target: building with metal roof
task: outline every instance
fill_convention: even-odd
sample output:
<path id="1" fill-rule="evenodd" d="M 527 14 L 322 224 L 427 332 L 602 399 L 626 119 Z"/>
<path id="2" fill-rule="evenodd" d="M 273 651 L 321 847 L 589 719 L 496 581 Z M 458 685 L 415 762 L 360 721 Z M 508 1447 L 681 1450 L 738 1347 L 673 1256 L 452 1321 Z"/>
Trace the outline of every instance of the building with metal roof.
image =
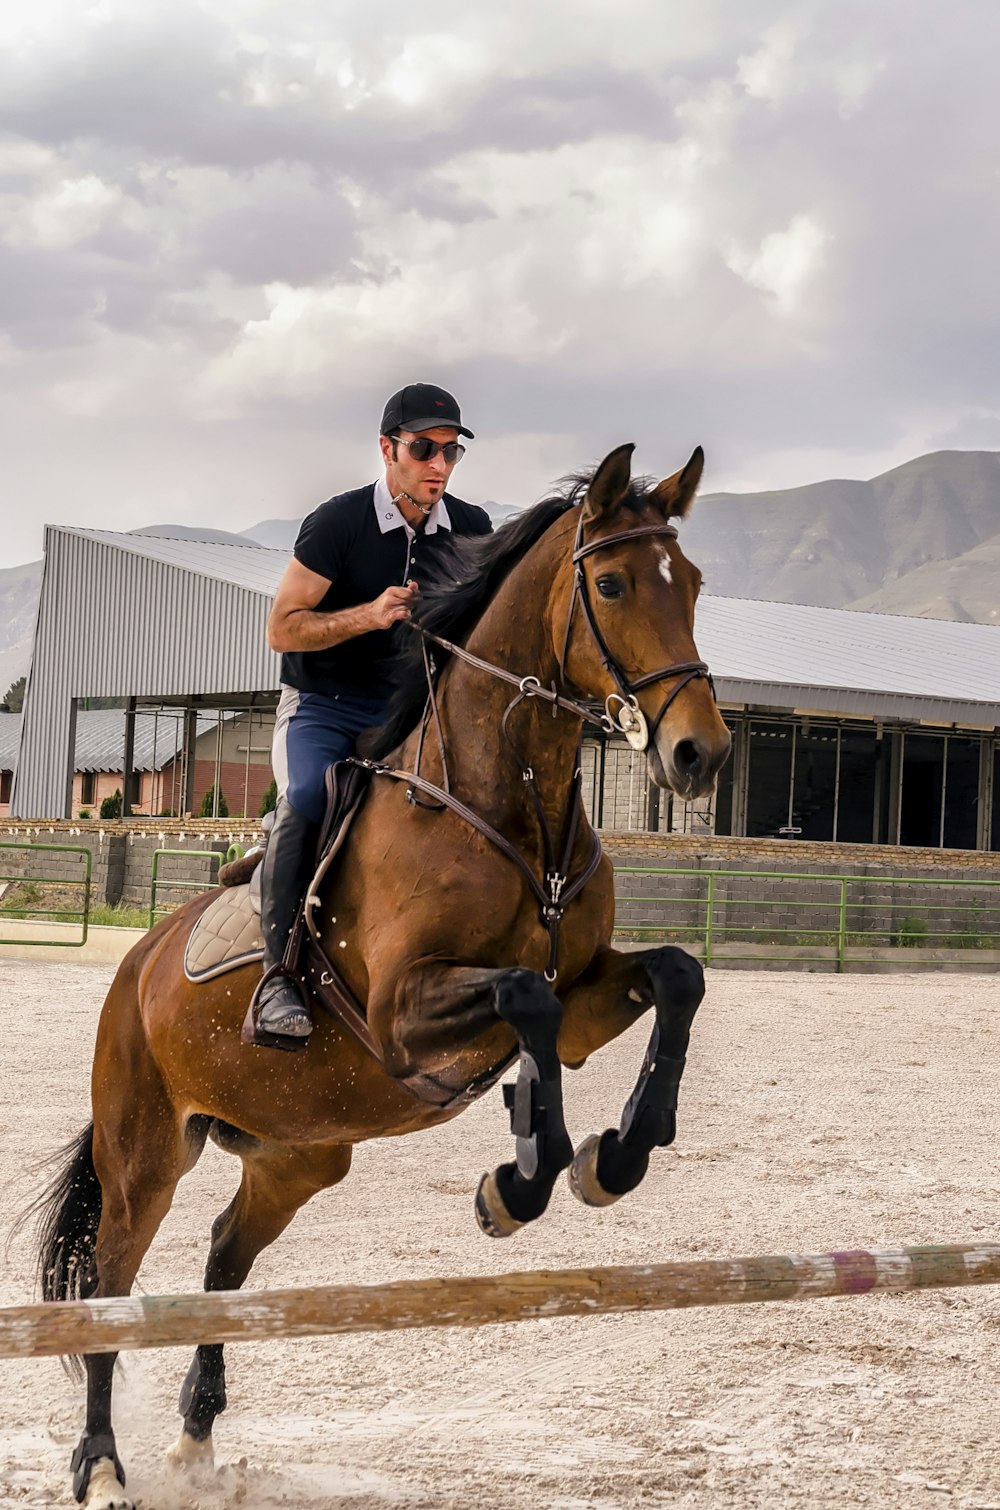
<path id="1" fill-rule="evenodd" d="M 591 816 L 603 827 L 712 829 L 717 832 L 1000 849 L 1000 627 L 702 595 L 696 628 L 699 650 L 712 667 L 719 700 L 734 736 L 734 751 L 713 806 L 697 812 L 672 803 L 648 784 L 643 765 L 622 742 L 586 742 Z M 244 709 L 266 721 L 277 700 L 279 661 L 266 645 L 265 626 L 273 594 L 288 561 L 287 553 L 254 546 L 51 527 L 10 812 L 19 817 L 52 817 L 70 812 L 79 709 L 87 697 L 119 697 L 129 701 L 123 770 L 138 761 L 136 713 L 145 708 L 182 709 L 185 720 L 185 810 L 190 810 L 199 712 Z"/>

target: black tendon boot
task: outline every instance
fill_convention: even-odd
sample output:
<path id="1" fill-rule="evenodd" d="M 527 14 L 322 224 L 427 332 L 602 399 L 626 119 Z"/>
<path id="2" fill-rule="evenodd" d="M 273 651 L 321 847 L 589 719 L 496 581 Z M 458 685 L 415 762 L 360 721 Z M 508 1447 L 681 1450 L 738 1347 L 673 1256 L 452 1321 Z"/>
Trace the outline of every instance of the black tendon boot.
<path id="1" fill-rule="evenodd" d="M 283 971 L 283 959 L 300 900 L 311 876 L 315 827 L 283 798 L 278 805 L 261 864 L 261 923 L 264 945 L 264 976 L 254 993 L 243 1028 L 243 1041 L 290 1050 L 305 1048 L 313 1027 L 311 1013 L 296 982 Z"/>

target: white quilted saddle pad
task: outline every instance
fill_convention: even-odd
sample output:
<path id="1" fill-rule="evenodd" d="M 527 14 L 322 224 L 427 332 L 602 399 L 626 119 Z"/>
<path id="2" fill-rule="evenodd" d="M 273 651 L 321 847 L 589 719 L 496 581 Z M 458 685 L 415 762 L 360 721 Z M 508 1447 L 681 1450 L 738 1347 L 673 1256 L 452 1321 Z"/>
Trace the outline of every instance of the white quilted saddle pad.
<path id="1" fill-rule="evenodd" d="M 218 896 L 198 919 L 189 937 L 184 958 L 184 972 L 190 981 L 200 983 L 247 963 L 262 960 L 263 944 L 259 916 L 252 906 L 249 884 L 221 889 Z"/>

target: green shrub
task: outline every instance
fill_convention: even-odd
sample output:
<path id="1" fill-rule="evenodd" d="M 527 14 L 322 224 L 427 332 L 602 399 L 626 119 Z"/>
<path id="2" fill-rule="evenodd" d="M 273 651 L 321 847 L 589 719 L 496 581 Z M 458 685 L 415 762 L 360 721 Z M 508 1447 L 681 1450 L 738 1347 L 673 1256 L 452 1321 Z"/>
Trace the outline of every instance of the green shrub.
<path id="1" fill-rule="evenodd" d="M 217 813 L 215 809 L 215 788 L 213 783 L 208 789 L 203 797 L 198 816 L 203 817 L 229 817 L 228 803 L 220 786 L 218 795 Z"/>
<path id="2" fill-rule="evenodd" d="M 901 922 L 892 939 L 893 947 L 920 947 L 925 944 L 930 930 L 927 922 L 924 918 L 917 916 L 907 916 Z"/>
<path id="3" fill-rule="evenodd" d="M 78 818 L 82 820 L 90 819 L 92 815 L 91 810 L 85 808 L 78 811 Z"/>
<path id="4" fill-rule="evenodd" d="M 102 800 L 99 815 L 101 819 L 113 820 L 121 817 L 123 801 L 121 789 L 116 788 L 115 792 Z"/>
<path id="5" fill-rule="evenodd" d="M 277 788 L 276 781 L 273 777 L 263 795 L 259 810 L 258 816 L 262 818 L 268 813 L 275 810 L 277 803 Z"/>

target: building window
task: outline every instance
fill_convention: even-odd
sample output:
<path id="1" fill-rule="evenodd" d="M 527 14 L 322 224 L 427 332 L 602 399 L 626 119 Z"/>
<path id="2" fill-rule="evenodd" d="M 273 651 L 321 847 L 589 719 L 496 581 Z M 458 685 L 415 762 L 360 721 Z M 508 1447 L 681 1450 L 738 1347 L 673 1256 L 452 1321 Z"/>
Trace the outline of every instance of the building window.
<path id="1" fill-rule="evenodd" d="M 972 737 L 950 736 L 947 740 L 944 810 L 943 842 L 945 848 L 976 849 L 978 837 L 978 825 L 981 741 Z"/>
<path id="2" fill-rule="evenodd" d="M 835 839 L 847 843 L 865 843 L 880 842 L 880 815 L 876 813 L 876 801 L 880 791 L 879 772 L 883 759 L 883 747 L 885 743 L 875 728 L 857 728 L 843 727 L 840 739 L 840 760 Z"/>
<path id="3" fill-rule="evenodd" d="M 0 771 L 0 804 L 9 804 L 11 799 L 12 779 L 12 772 L 8 771 Z"/>
<path id="4" fill-rule="evenodd" d="M 815 726 L 805 722 L 796 730 L 793 784 L 792 827 L 799 830 L 797 837 L 809 840 L 833 840 L 834 826 L 837 803 L 838 733 L 834 726 Z"/>
<path id="5" fill-rule="evenodd" d="M 83 771 L 81 779 L 81 787 L 80 798 L 82 805 L 88 806 L 94 804 L 96 792 L 96 773 L 92 771 Z"/>
<path id="6" fill-rule="evenodd" d="M 772 837 L 788 835 L 790 826 L 791 784 L 793 764 L 794 729 L 788 725 L 751 721 L 749 728 L 749 747 L 746 833 L 751 837 Z"/>

